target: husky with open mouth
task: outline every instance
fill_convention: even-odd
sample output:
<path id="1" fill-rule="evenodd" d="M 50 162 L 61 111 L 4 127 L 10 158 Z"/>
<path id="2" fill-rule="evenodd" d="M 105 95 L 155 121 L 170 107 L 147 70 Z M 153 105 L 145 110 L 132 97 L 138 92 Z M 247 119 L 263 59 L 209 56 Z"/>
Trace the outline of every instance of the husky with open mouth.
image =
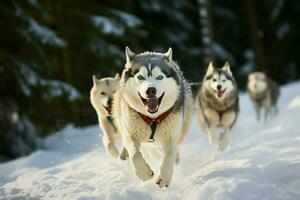
<path id="1" fill-rule="evenodd" d="M 103 134 L 102 137 L 103 143 L 108 154 L 114 158 L 118 156 L 118 151 L 115 144 L 117 139 L 118 139 L 119 135 L 113 123 L 112 113 L 112 109 L 113 95 L 117 88 L 120 78 L 118 73 L 114 78 L 110 77 L 103 78 L 98 80 L 94 74 L 93 77 L 93 86 L 90 92 L 90 100 L 92 105 L 97 112 L 99 124 Z"/>
<path id="2" fill-rule="evenodd" d="M 224 150 L 228 143 L 230 131 L 234 124 L 237 118 L 239 109 L 238 100 L 238 91 L 237 86 L 231 71 L 228 63 L 226 62 L 223 68 L 214 68 L 212 62 L 210 62 L 208 68 L 201 85 L 200 90 L 197 96 L 196 101 L 196 110 L 200 125 L 205 133 L 208 135 L 209 142 L 218 144 L 218 150 Z M 225 131 L 218 137 L 216 132 L 216 128 L 221 128 Z"/>
<path id="3" fill-rule="evenodd" d="M 141 180 L 145 181 L 153 177 L 154 173 L 146 161 L 141 151 L 141 146 L 146 143 L 151 146 L 160 146 L 164 153 L 160 170 L 156 183 L 161 187 L 169 187 L 172 177 L 174 164 L 179 158 L 179 147 L 188 131 L 192 110 L 192 100 L 190 88 L 178 66 L 172 59 L 172 51 L 171 47 L 166 53 L 147 52 L 139 54 L 135 54 L 126 46 L 126 63 L 121 78 L 119 87 L 116 92 L 113 105 L 113 113 L 116 124 L 122 136 L 123 142 L 129 154 L 129 158 L 136 176 Z"/>

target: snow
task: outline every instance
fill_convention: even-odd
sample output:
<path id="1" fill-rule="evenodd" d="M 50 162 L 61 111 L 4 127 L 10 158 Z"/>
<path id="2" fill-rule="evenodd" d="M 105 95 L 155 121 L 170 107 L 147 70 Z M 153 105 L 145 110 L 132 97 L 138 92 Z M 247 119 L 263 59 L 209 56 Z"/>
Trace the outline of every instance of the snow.
<path id="1" fill-rule="evenodd" d="M 38 4 L 37 0 L 28 0 L 29 3 L 34 6 L 37 6 Z"/>
<path id="2" fill-rule="evenodd" d="M 254 50 L 247 49 L 243 54 L 245 55 L 243 55 L 246 61 L 245 62 L 241 67 L 239 71 L 240 71 L 241 74 L 246 75 L 250 73 L 254 70 L 255 64 L 255 55 L 253 51 Z"/>
<path id="3" fill-rule="evenodd" d="M 91 17 L 92 22 L 94 26 L 98 28 L 105 34 L 111 34 L 116 36 L 120 36 L 124 34 L 124 29 L 123 25 L 115 21 L 114 19 L 103 16 L 95 15 Z"/>
<path id="4" fill-rule="evenodd" d="M 120 17 L 124 24 L 126 24 L 127 27 L 129 27 L 133 28 L 142 24 L 142 20 L 135 16 L 131 14 L 121 11 L 117 10 L 113 10 L 112 12 L 119 17 Z"/>
<path id="5" fill-rule="evenodd" d="M 213 51 L 217 57 L 222 59 L 223 60 L 229 61 L 230 63 L 235 64 L 235 60 L 233 54 L 231 53 L 223 47 L 220 43 L 214 42 L 213 41 L 212 48 Z"/>
<path id="6" fill-rule="evenodd" d="M 230 139 L 230 145 L 223 153 L 216 153 L 215 148 L 208 144 L 206 136 L 202 134 L 195 119 L 192 122 L 190 133 L 181 148 L 181 162 L 175 169 L 173 179 L 169 188 L 159 189 L 155 184 L 155 179 L 145 182 L 139 181 L 134 175 L 128 162 L 110 159 L 106 154 L 100 139 L 98 126 L 92 126 L 84 128 L 76 128 L 70 125 L 45 140 L 45 149 L 37 151 L 28 156 L 0 165 L 0 199 L 76 199 L 80 200 L 93 199 L 129 199 L 133 200 L 148 199 L 272 199 L 300 199 L 300 131 L 299 126 L 300 114 L 300 82 L 295 82 L 281 88 L 281 97 L 279 101 L 279 114 L 272 121 L 256 123 L 254 110 L 247 95 L 243 93 L 240 94 L 240 101 L 241 111 L 236 125 Z M 158 174 L 159 162 L 149 161 L 154 171 Z"/>
<path id="7" fill-rule="evenodd" d="M 145 10 L 151 12 L 161 12 L 163 9 L 163 7 L 159 1 L 153 0 L 148 0 L 146 1 L 144 0 L 139 2 L 143 10 Z"/>
<path id="8" fill-rule="evenodd" d="M 204 18 L 207 17 L 207 12 L 205 7 L 201 7 L 199 10 L 199 16 Z"/>
<path id="9" fill-rule="evenodd" d="M 65 93 L 70 101 L 74 101 L 79 99 L 83 97 L 82 96 L 78 90 L 76 88 L 69 84 L 65 82 L 59 80 L 55 80 L 45 79 L 41 77 L 33 70 L 26 64 L 20 61 L 15 60 L 16 63 L 19 68 L 18 80 L 21 84 L 20 85 L 23 93 L 27 96 L 31 96 L 31 91 L 30 87 L 39 86 L 45 87 L 44 88 L 45 92 L 44 92 L 42 97 L 48 101 L 61 96 Z"/>
<path id="10" fill-rule="evenodd" d="M 284 0 L 278 0 L 276 3 L 276 4 L 273 9 L 271 13 L 270 17 L 272 21 L 275 21 L 278 17 L 279 16 L 284 5 Z"/>
<path id="11" fill-rule="evenodd" d="M 282 25 L 278 28 L 276 35 L 277 35 L 277 38 L 282 39 L 290 30 L 290 25 L 288 23 L 286 23 Z"/>
<path id="12" fill-rule="evenodd" d="M 65 41 L 59 37 L 57 35 L 54 31 L 47 27 L 43 25 L 42 25 L 32 18 L 28 18 L 28 21 L 29 25 L 27 30 L 25 31 L 21 31 L 26 37 L 29 40 L 31 40 L 32 36 L 33 36 L 38 39 L 44 44 L 48 44 L 54 46 L 61 47 L 65 47 L 66 45 Z"/>

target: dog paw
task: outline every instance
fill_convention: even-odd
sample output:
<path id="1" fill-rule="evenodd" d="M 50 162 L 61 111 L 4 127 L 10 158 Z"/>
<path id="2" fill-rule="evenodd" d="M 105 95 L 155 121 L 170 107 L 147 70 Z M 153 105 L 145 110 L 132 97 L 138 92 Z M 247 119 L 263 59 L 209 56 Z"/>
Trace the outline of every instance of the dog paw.
<path id="1" fill-rule="evenodd" d="M 165 187 L 169 187 L 171 181 L 170 177 L 169 179 L 165 178 L 163 178 L 160 176 L 159 176 L 156 181 L 156 184 L 161 188 Z"/>
<path id="2" fill-rule="evenodd" d="M 146 181 L 152 178 L 153 178 L 154 174 L 154 173 L 148 165 L 146 165 L 144 169 L 140 170 L 136 170 L 135 172 L 139 179 L 143 181 Z"/>
<path id="3" fill-rule="evenodd" d="M 109 143 L 107 146 L 107 151 L 110 156 L 114 158 L 118 157 L 119 153 L 117 149 L 113 143 Z"/>
<path id="4" fill-rule="evenodd" d="M 228 141 L 224 139 L 222 140 L 220 140 L 218 145 L 218 149 L 219 151 L 223 151 L 227 146 L 228 145 Z"/>
<path id="5" fill-rule="evenodd" d="M 120 155 L 120 159 L 122 160 L 126 160 L 130 157 L 129 156 L 127 149 L 124 147 L 122 150 L 121 154 Z"/>

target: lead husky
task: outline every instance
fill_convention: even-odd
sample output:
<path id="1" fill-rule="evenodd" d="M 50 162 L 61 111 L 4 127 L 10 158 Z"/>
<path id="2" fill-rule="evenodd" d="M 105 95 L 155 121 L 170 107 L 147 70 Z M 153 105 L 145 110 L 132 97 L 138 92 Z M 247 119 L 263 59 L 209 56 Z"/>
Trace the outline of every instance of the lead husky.
<path id="1" fill-rule="evenodd" d="M 274 115 L 275 114 L 277 113 L 277 102 L 279 95 L 279 88 L 277 84 L 272 80 L 267 77 L 264 73 L 258 72 L 254 72 L 248 75 L 248 80 L 247 89 L 252 102 L 255 108 L 256 112 L 257 120 L 260 121 L 260 112 L 261 108 L 265 108 L 265 120 L 268 120 L 267 119 L 272 110 Z"/>
<path id="2" fill-rule="evenodd" d="M 113 95 L 119 83 L 120 78 L 118 73 L 114 78 L 110 77 L 103 78 L 99 80 L 93 74 L 93 86 L 90 92 L 90 100 L 92 105 L 96 111 L 98 116 L 99 125 L 102 130 L 103 135 L 102 137 L 103 143 L 108 154 L 113 157 L 118 157 L 118 151 L 116 147 L 115 142 L 118 136 L 116 129 L 113 124 L 112 115 L 112 105 Z"/>
<path id="3" fill-rule="evenodd" d="M 210 62 L 205 76 L 196 99 L 196 110 L 200 125 L 205 133 L 207 134 L 210 143 L 218 143 L 218 150 L 224 150 L 228 143 L 230 131 L 235 122 L 237 118 L 239 109 L 238 100 L 238 93 L 237 86 L 231 71 L 228 63 L 226 62 L 224 66 L 220 69 L 213 66 L 212 62 Z M 218 138 L 215 128 L 223 128 L 224 132 Z"/>
<path id="4" fill-rule="evenodd" d="M 191 91 L 188 84 L 185 80 L 177 64 L 173 61 L 171 48 L 165 53 L 146 52 L 139 54 L 135 54 L 126 46 L 126 63 L 121 78 L 120 85 L 116 92 L 113 109 L 113 113 L 116 124 L 121 133 L 124 145 L 128 151 L 130 160 L 135 173 L 139 179 L 145 181 L 152 178 L 154 174 L 152 170 L 145 160 L 140 148 L 144 142 L 152 146 L 161 146 L 164 153 L 159 175 L 156 182 L 161 187 L 169 187 L 173 172 L 173 168 L 178 152 L 179 144 L 183 142 L 184 137 L 187 133 L 189 127 L 192 109 L 192 102 Z"/>

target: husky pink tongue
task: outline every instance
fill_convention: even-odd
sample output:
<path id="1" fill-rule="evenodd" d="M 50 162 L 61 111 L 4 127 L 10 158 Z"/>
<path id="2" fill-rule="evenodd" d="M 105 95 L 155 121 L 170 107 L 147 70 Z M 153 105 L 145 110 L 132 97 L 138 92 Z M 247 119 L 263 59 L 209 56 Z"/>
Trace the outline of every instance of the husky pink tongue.
<path id="1" fill-rule="evenodd" d="M 156 112 L 158 108 L 158 99 L 155 97 L 151 97 L 153 98 L 148 99 L 146 104 L 147 106 L 148 111 L 154 113 L 152 112 Z"/>
<path id="2" fill-rule="evenodd" d="M 222 97 L 224 93 L 225 92 L 219 91 L 221 92 L 217 92 L 217 96 L 220 97 Z"/>

